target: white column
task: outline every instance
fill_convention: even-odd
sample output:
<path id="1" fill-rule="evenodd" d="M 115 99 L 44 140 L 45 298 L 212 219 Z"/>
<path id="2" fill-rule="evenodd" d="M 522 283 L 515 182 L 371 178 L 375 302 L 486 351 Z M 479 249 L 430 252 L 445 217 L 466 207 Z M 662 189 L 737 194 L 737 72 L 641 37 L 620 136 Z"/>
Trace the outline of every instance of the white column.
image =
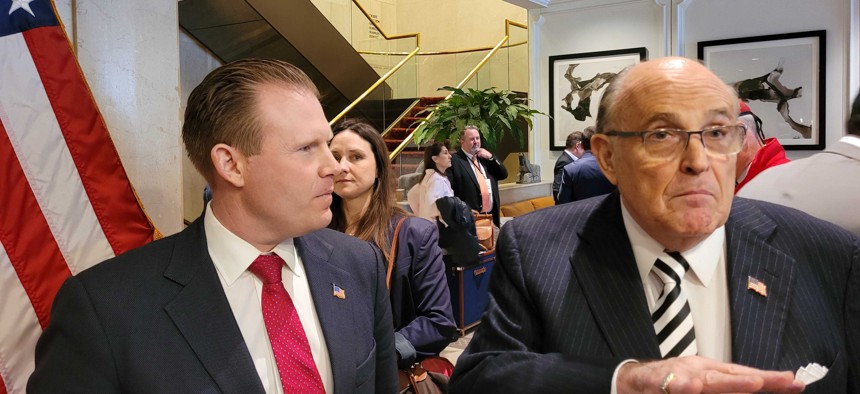
<path id="1" fill-rule="evenodd" d="M 148 214 L 160 231 L 167 236 L 182 229 L 182 194 L 181 159 L 183 152 L 180 141 L 179 92 L 178 14 L 176 0 L 124 1 L 98 0 L 74 0 L 76 43 L 78 59 L 107 125 L 127 173 Z M 65 21 L 67 30 L 71 30 L 71 21 Z"/>

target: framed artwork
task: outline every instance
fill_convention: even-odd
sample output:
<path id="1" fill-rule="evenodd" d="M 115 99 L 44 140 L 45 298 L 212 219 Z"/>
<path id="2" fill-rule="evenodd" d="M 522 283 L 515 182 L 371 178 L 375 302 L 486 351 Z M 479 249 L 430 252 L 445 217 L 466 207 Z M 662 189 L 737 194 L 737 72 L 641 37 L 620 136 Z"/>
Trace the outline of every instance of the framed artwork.
<path id="1" fill-rule="evenodd" d="M 550 134 L 551 150 L 563 150 L 567 136 L 574 131 L 582 131 L 585 127 L 595 125 L 599 104 L 606 86 L 614 79 L 618 72 L 647 58 L 647 51 L 645 47 L 552 56 L 549 57 L 549 96 Z"/>
<path id="2" fill-rule="evenodd" d="M 698 42 L 698 58 L 724 81 L 735 89 L 741 99 L 747 102 L 753 112 L 762 119 L 762 128 L 766 138 L 775 138 L 788 150 L 822 150 L 825 145 L 825 87 L 826 31 L 814 31 Z"/>

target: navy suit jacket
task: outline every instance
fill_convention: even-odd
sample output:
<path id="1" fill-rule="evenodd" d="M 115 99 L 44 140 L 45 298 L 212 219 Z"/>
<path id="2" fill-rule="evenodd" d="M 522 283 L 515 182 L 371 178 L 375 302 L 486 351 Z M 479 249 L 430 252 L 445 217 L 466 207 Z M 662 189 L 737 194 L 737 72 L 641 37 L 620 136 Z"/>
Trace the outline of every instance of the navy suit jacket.
<path id="1" fill-rule="evenodd" d="M 456 331 L 441 249 L 438 243 L 438 230 L 436 224 L 420 217 L 408 217 L 403 223 L 399 232 L 395 264 L 391 281 L 391 298 L 397 349 L 402 356 L 413 353 L 417 357 L 403 357 L 400 366 L 404 368 L 429 356 L 438 355 L 454 338 Z M 396 215 L 391 220 L 392 230 L 402 216 Z M 402 343 L 401 336 L 409 343 Z"/>
<path id="2" fill-rule="evenodd" d="M 565 150 L 559 156 L 556 161 L 554 165 L 554 179 L 552 187 L 552 193 L 554 201 L 558 204 L 558 192 L 559 192 L 562 180 L 562 171 L 565 166 L 570 163 L 575 162 Z"/>
<path id="3" fill-rule="evenodd" d="M 590 151 L 585 151 L 582 157 L 578 160 L 564 166 L 561 175 L 561 182 L 556 200 L 556 205 L 582 200 L 593 197 L 610 193 L 617 188 L 609 181 L 602 172 L 596 159 Z"/>
<path id="4" fill-rule="evenodd" d="M 473 339 L 458 361 L 451 383 L 451 393 L 482 392 L 528 393 L 568 392 L 583 393 L 608 393 L 615 368 L 623 359 L 660 359 L 660 353 L 633 253 L 623 223 L 618 192 L 609 195 L 536 211 L 505 224 L 498 243 L 497 261 L 490 283 L 491 302 Z M 758 368 L 793 371 L 814 361 L 831 369 L 825 378 L 807 387 L 806 393 L 860 393 L 860 240 L 845 230 L 789 208 L 736 197 L 726 224 L 727 268 L 731 314 L 733 362 Z M 749 275 L 767 284 L 767 298 L 746 289 Z"/>
<path id="5" fill-rule="evenodd" d="M 451 183 L 454 194 L 472 208 L 481 212 L 483 207 L 479 184 L 473 171 L 472 166 L 462 149 L 458 149 L 452 156 L 452 166 L 445 172 Z M 496 160 L 488 160 L 480 158 L 478 159 L 486 171 L 485 176 L 490 180 L 493 198 L 493 207 L 488 211 L 492 214 L 495 225 L 499 227 L 499 196 L 498 181 L 506 179 L 508 175 L 507 169 Z"/>
<path id="6" fill-rule="evenodd" d="M 39 340 L 36 349 L 36 368 L 28 383 L 28 393 L 84 392 L 92 393 L 264 393 L 263 387 L 209 255 L 201 217 L 182 232 L 123 254 L 67 279 L 59 291 L 53 306 L 50 323 Z M 383 263 L 380 253 L 367 243 L 331 230 L 324 229 L 296 238 L 295 245 L 302 259 L 331 360 L 335 393 L 395 392 L 397 387 L 396 366 L 390 308 Z M 333 297 L 332 283 L 346 290 L 346 299 Z"/>

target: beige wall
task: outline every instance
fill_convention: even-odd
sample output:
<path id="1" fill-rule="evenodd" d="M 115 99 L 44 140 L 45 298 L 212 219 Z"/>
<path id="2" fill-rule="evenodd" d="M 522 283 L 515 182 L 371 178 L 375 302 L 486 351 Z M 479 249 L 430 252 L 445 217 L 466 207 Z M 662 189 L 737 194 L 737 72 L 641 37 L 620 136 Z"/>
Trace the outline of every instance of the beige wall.
<path id="1" fill-rule="evenodd" d="M 398 33 L 421 32 L 421 52 L 447 51 L 483 47 L 491 47 L 498 43 L 505 35 L 505 18 L 525 24 L 527 16 L 526 10 L 499 0 L 440 0 L 436 1 L 416 0 L 397 0 L 397 29 Z M 436 56 L 422 56 L 419 60 L 419 95 L 426 96 L 445 95 L 435 90 L 446 85 L 455 85 L 471 71 L 486 53 L 467 54 Z M 508 88 L 507 73 L 500 70 L 498 65 L 494 65 L 492 74 L 482 76 L 486 80 L 480 82 L 481 87 L 497 86 L 501 88 Z M 521 66 L 513 71 L 518 80 L 513 86 L 525 87 L 528 73 L 527 69 Z"/>

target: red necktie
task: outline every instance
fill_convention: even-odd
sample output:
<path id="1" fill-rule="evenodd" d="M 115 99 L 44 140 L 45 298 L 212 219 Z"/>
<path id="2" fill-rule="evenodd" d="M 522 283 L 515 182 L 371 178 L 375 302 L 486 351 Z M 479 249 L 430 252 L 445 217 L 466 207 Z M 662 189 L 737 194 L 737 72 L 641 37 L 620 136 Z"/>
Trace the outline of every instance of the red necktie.
<path id="1" fill-rule="evenodd" d="M 283 389 L 285 393 L 325 393 L 323 384 L 313 358 L 309 343 L 295 307 L 289 295 L 283 286 L 281 273 L 284 262 L 277 254 L 259 255 L 247 269 L 263 281 L 262 308 L 265 325 L 272 347 Z"/>
<path id="2" fill-rule="evenodd" d="M 476 155 L 472 157 L 472 164 L 474 168 L 477 182 L 479 185 L 482 201 L 481 212 L 489 212 L 493 209 L 490 203 L 490 194 L 487 185 L 486 178 L 482 171 Z"/>

